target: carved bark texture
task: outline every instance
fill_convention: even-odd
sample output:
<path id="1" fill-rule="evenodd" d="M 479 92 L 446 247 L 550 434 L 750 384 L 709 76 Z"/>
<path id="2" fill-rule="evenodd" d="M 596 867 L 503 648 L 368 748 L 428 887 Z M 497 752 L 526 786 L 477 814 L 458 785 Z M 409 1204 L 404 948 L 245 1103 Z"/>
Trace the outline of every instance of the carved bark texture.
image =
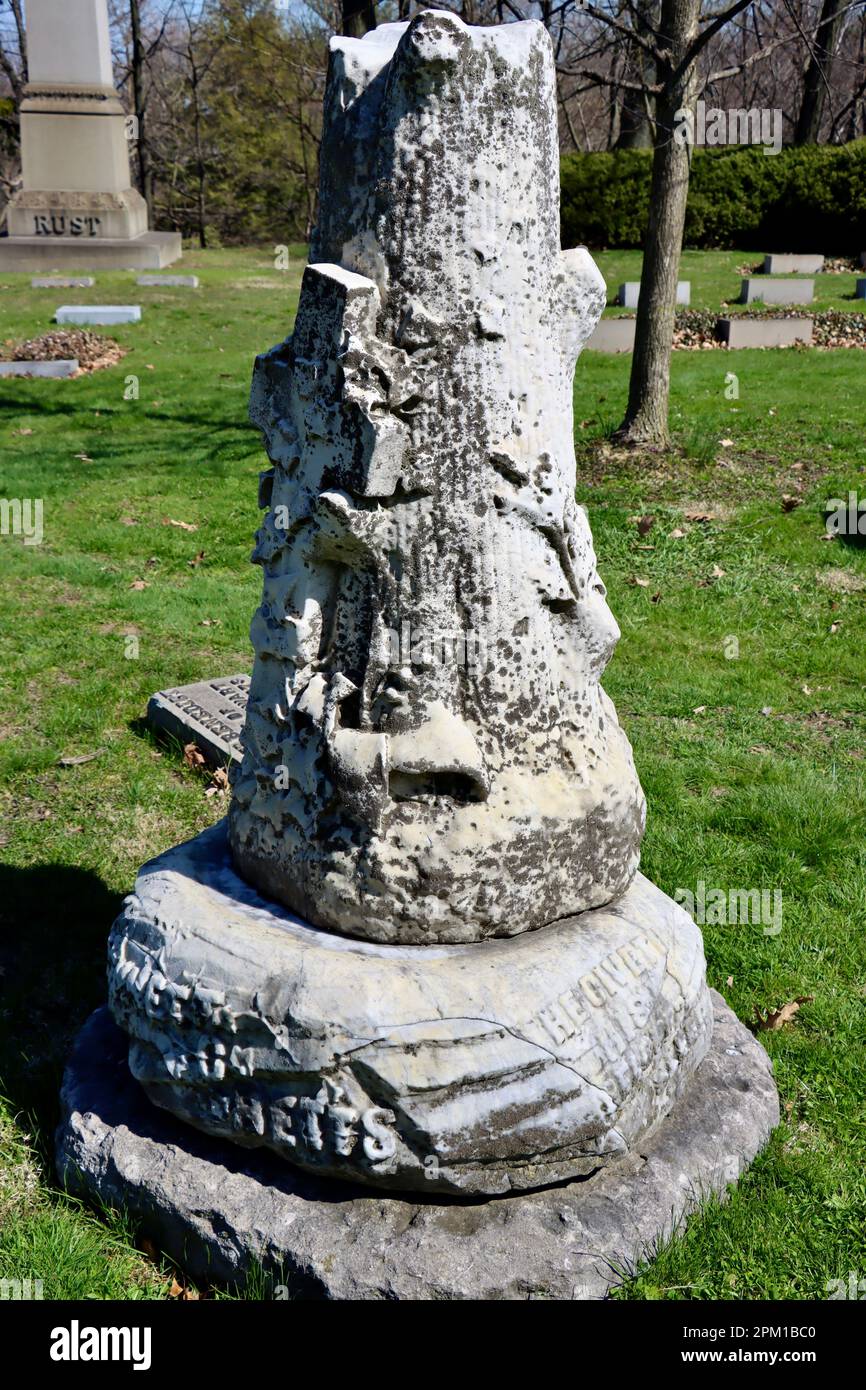
<path id="1" fill-rule="evenodd" d="M 598 575 L 587 518 L 574 501 L 572 382 L 575 360 L 604 307 L 605 284 L 586 250 L 560 251 L 554 66 L 549 36 L 536 21 L 474 29 L 448 13 L 425 11 L 408 24 L 381 26 L 363 39 L 333 39 L 322 150 L 321 209 L 293 336 L 256 363 L 251 406 L 273 466 L 263 477 L 260 501 L 268 509 L 253 556 L 264 568 L 264 593 L 251 632 L 257 657 L 229 823 L 235 862 L 248 881 L 319 926 L 384 943 L 469 942 L 523 931 L 614 900 L 628 888 L 638 864 L 645 806 L 627 741 L 599 681 L 619 635 Z"/>

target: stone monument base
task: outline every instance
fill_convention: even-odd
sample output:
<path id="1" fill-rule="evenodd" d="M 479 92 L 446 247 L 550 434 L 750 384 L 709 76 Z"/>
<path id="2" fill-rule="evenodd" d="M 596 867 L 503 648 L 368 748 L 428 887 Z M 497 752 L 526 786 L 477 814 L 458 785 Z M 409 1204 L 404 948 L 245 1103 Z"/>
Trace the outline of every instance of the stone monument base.
<path id="1" fill-rule="evenodd" d="M 129 1068 L 151 1101 L 207 1133 L 249 1148 L 269 1148 L 293 1165 L 335 1178 L 398 1191 L 493 1196 L 584 1176 L 632 1151 L 674 1106 L 711 1045 L 712 1017 L 700 931 L 685 911 L 639 873 L 618 901 L 520 934 L 465 945 L 397 946 L 354 939 L 314 926 L 260 895 L 236 872 L 223 822 L 144 865 L 109 941 L 109 1001 L 114 1018 L 129 1038 Z"/>
<path id="2" fill-rule="evenodd" d="M 27 272 L 38 273 L 50 270 L 91 270 L 96 271 L 161 269 L 177 261 L 182 256 L 182 238 L 180 233 L 150 231 L 132 239 L 104 238 L 83 240 L 75 237 L 57 237 L 11 236 L 0 238 L 0 274 L 8 272 Z"/>
<path id="3" fill-rule="evenodd" d="M 713 1044 L 683 1096 L 656 1132 L 632 1154 L 581 1180 L 493 1200 L 435 1199 L 378 1192 L 297 1170 L 271 1153 L 249 1151 L 202 1135 L 151 1105 L 126 1068 L 127 1040 L 102 1008 L 91 1017 L 78 1037 L 64 1079 L 57 1143 L 58 1172 L 70 1190 L 98 1204 L 124 1210 L 160 1248 L 197 1280 L 236 1282 L 256 1262 L 293 1298 L 355 1300 L 600 1299 L 657 1248 L 711 1192 L 722 1195 L 764 1145 L 780 1114 L 767 1054 L 714 991 Z"/>

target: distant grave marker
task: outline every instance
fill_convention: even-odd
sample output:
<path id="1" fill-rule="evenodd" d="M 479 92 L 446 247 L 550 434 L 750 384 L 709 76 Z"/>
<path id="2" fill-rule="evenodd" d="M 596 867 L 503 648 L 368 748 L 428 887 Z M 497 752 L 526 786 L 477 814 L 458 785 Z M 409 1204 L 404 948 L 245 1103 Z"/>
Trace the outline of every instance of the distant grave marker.
<path id="1" fill-rule="evenodd" d="M 229 677 L 195 683 L 158 692 L 148 702 L 147 720 L 152 728 L 163 731 L 179 739 L 184 744 L 194 741 L 212 766 L 223 766 L 232 759 L 241 759 L 240 737 L 250 685 L 250 677 L 244 673 Z"/>

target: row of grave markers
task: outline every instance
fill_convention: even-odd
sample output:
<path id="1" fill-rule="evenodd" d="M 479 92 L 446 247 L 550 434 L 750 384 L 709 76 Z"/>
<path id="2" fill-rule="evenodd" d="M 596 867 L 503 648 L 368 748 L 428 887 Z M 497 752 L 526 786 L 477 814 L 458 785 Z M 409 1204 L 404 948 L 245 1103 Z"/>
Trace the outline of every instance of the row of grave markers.
<path id="1" fill-rule="evenodd" d="M 825 262 L 824 255 L 776 253 L 765 255 L 761 275 L 742 279 L 740 304 L 811 304 L 814 299 L 814 276 L 822 272 Z M 780 347 L 812 342 L 813 320 L 809 318 L 755 320 L 736 317 L 718 319 L 714 336 L 729 347 Z M 586 349 L 606 353 L 630 352 L 634 347 L 636 320 L 623 318 L 601 319 L 586 345 Z M 622 307 L 637 309 L 640 293 L 640 280 L 620 284 L 615 302 Z M 690 281 L 678 281 L 676 304 L 687 306 L 690 302 Z M 855 298 L 866 300 L 866 278 L 857 278 Z M 860 257 L 861 267 L 866 268 L 866 251 Z"/>
<path id="2" fill-rule="evenodd" d="M 96 326 L 111 326 L 141 322 L 142 312 L 140 305 L 63 305 L 58 308 L 54 316 L 58 325 Z M 0 361 L 0 377 L 20 376 L 62 379 L 74 376 L 79 371 L 79 361 L 73 357 L 51 361 L 36 361 L 24 360 Z M 95 276 L 47 276 L 31 278 L 31 289 L 92 288 L 95 284 Z M 199 277 L 192 275 L 142 275 L 137 277 L 136 284 L 141 287 L 199 288 Z"/>

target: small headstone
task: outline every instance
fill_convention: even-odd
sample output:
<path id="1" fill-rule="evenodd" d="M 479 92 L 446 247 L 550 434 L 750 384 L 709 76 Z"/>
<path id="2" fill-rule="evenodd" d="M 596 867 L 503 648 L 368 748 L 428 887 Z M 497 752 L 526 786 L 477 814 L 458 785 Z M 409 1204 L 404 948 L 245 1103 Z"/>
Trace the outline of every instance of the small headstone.
<path id="1" fill-rule="evenodd" d="M 586 350 L 608 353 L 633 352 L 637 319 L 612 317 L 600 320 L 584 346 Z"/>
<path id="2" fill-rule="evenodd" d="M 40 377 L 57 379 L 72 377 L 79 369 L 79 363 L 77 359 L 63 359 L 51 361 L 0 361 L 0 376 Z"/>
<path id="3" fill-rule="evenodd" d="M 55 320 L 58 324 L 97 325 L 115 325 L 139 322 L 142 316 L 140 306 L 134 305 L 125 306 L 99 305 L 62 306 L 56 311 Z"/>
<path id="4" fill-rule="evenodd" d="M 31 279 L 31 288 L 90 288 L 94 286 L 95 280 L 93 276 L 73 277 L 35 277 Z"/>
<path id="5" fill-rule="evenodd" d="M 860 299 L 866 299 L 866 278 L 857 278 L 856 287 L 855 298 Z"/>
<path id="6" fill-rule="evenodd" d="M 637 309 L 639 297 L 641 281 L 635 282 L 625 282 L 619 286 L 617 301 L 621 306 L 632 309 Z M 676 303 L 680 305 L 690 305 L 690 282 L 679 281 L 677 286 Z"/>
<path id="7" fill-rule="evenodd" d="M 188 276 L 176 275 L 163 276 L 159 275 L 145 275 L 137 277 L 136 284 L 141 287 L 182 287 L 195 289 L 199 287 L 199 277 L 192 275 Z"/>
<path id="8" fill-rule="evenodd" d="M 240 759 L 241 753 L 239 738 L 243 724 L 251 678 L 244 673 L 227 678 L 200 682 L 159 692 L 152 696 L 148 704 L 147 719 L 152 728 L 169 733 L 184 743 L 195 742 L 212 766 L 223 766 L 231 759 Z"/>
<path id="9" fill-rule="evenodd" d="M 797 343 L 812 344 L 813 320 L 809 318 L 795 318 L 749 319 L 737 316 L 718 320 L 715 327 L 715 337 L 731 348 L 768 348 L 792 346 Z"/>
<path id="10" fill-rule="evenodd" d="M 794 279 L 744 278 L 742 282 L 741 293 L 739 302 L 744 304 L 756 302 L 779 304 L 812 303 L 814 298 L 814 280 L 806 278 Z"/>
<path id="11" fill-rule="evenodd" d="M 822 272 L 825 261 L 825 256 L 816 254 L 781 254 L 775 253 L 764 256 L 763 273 L 770 275 L 789 275 L 793 274 L 814 275 Z"/>

